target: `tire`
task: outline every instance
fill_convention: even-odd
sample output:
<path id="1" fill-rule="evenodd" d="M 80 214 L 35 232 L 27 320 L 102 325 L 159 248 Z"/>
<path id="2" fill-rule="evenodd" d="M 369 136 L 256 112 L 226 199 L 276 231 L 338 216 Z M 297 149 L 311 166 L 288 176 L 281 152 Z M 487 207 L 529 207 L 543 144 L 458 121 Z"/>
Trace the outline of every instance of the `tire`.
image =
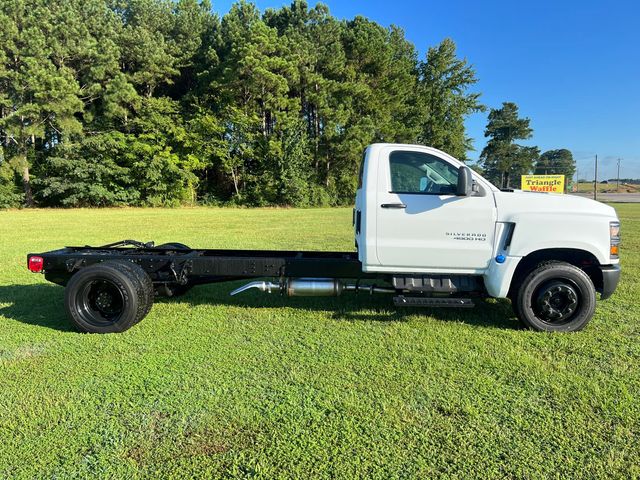
<path id="1" fill-rule="evenodd" d="M 168 284 L 161 288 L 155 291 L 159 296 L 175 297 L 181 296 L 190 291 L 193 286 L 188 284 L 184 285 L 175 283 L 171 284 Z M 156 248 L 171 250 L 191 250 L 191 248 L 184 244 L 175 242 L 158 245 Z"/>
<path id="2" fill-rule="evenodd" d="M 142 284 L 131 271 L 121 265 L 105 264 L 97 264 L 82 269 L 71 278 L 65 290 L 65 308 L 71 321 L 80 331 L 90 333 L 112 333 L 123 332 L 131 327 L 144 317 L 147 304 L 144 300 L 144 293 Z"/>
<path id="3" fill-rule="evenodd" d="M 152 280 L 142 267 L 135 263 L 123 260 L 113 260 L 100 263 L 103 265 L 108 265 L 119 269 L 123 269 L 132 274 L 138 281 L 141 288 L 140 297 L 144 303 L 144 310 L 141 318 L 138 319 L 136 323 L 140 322 L 143 318 L 147 316 L 153 305 L 155 296 L 155 292 Z"/>
<path id="4" fill-rule="evenodd" d="M 515 313 L 524 325 L 533 330 L 549 332 L 567 332 L 578 331 L 584 328 L 591 319 L 595 311 L 596 299 L 596 290 L 590 278 L 583 270 L 566 262 L 550 261 L 541 264 L 527 275 L 519 286 L 512 301 Z"/>

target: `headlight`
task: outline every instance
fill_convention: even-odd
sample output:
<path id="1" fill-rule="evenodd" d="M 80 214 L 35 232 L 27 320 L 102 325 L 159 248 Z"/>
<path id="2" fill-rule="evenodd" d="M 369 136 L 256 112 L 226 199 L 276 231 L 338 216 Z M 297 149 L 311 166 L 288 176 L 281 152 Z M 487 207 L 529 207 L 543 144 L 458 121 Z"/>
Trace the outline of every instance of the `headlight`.
<path id="1" fill-rule="evenodd" d="M 610 222 L 610 254 L 611 258 L 618 258 L 619 254 L 620 236 L 620 223 L 616 221 L 614 222 Z"/>
<path id="2" fill-rule="evenodd" d="M 612 240 L 615 239 L 619 240 L 620 238 L 620 223 L 618 222 L 610 222 L 610 236 Z"/>

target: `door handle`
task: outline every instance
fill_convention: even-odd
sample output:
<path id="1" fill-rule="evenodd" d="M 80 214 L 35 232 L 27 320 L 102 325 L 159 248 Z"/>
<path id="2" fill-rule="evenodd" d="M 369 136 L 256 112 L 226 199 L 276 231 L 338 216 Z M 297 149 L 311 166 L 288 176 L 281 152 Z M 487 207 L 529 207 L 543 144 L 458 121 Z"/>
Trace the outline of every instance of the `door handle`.
<path id="1" fill-rule="evenodd" d="M 389 203 L 385 204 L 382 204 L 381 207 L 384 208 L 402 209 L 406 208 L 406 204 L 400 203 Z"/>

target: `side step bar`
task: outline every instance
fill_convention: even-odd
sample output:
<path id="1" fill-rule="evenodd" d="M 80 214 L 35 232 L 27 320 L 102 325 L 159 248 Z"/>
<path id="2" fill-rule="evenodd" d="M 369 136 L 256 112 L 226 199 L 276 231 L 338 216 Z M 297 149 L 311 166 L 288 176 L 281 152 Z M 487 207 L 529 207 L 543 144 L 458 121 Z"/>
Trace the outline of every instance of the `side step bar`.
<path id="1" fill-rule="evenodd" d="M 468 298 L 450 298 L 428 297 L 406 296 L 399 295 L 401 296 L 394 296 L 393 301 L 395 306 L 418 307 L 448 307 L 467 308 L 471 308 L 475 306 L 474 302 Z"/>

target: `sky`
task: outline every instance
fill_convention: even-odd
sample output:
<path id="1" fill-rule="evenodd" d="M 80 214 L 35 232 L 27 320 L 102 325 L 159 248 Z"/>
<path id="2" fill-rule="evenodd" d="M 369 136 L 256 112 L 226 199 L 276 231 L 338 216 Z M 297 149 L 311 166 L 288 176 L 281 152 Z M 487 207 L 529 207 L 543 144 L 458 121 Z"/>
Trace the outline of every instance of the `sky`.
<path id="1" fill-rule="evenodd" d="M 414 43 L 423 59 L 428 48 L 448 37 L 456 42 L 459 56 L 464 57 L 474 66 L 479 80 L 474 90 L 482 93 L 481 101 L 490 108 L 499 108 L 504 101 L 514 101 L 520 108 L 520 114 L 529 118 L 534 131 L 532 139 L 521 143 L 540 147 L 541 151 L 562 148 L 571 150 L 577 162 L 579 178 L 594 179 L 594 155 L 599 159 L 599 180 L 616 177 L 617 160 L 621 158 L 621 178 L 640 178 L 640 1 L 542 0 L 523 2 L 488 0 L 445 1 L 413 0 L 324 0 L 335 17 L 349 19 L 361 14 L 385 26 L 394 24 L 404 29 L 407 39 Z M 476 160 L 485 144 L 484 131 L 488 112 L 471 115 L 466 124 L 468 133 L 474 140 L 475 150 L 468 155 Z M 256 0 L 260 10 L 291 4 L 286 0 Z M 233 2 L 229 0 L 214 1 L 214 10 L 221 15 L 227 12 Z M 312 6 L 316 0 L 308 0 Z"/>

